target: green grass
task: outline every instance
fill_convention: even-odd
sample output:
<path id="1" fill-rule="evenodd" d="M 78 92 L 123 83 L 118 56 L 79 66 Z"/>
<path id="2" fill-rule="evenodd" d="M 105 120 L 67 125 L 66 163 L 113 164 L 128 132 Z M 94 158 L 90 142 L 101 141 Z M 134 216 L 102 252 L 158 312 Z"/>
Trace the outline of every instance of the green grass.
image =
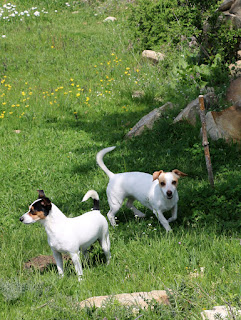
<path id="1" fill-rule="evenodd" d="M 1 184 L 0 247 L 0 319 L 9 319 L 135 319 L 138 315 L 134 315 L 131 310 L 114 303 L 103 309 L 79 309 L 77 303 L 91 296 L 161 289 L 170 289 L 173 293 L 170 306 L 151 305 L 147 311 L 140 311 L 141 319 L 200 319 L 200 312 L 219 304 L 229 304 L 240 308 L 240 170 L 240 148 L 235 145 L 227 145 L 223 141 L 209 142 L 215 179 L 215 190 L 209 187 L 198 127 L 194 128 L 185 123 L 173 125 L 172 120 L 185 105 L 197 96 L 197 88 L 184 81 L 181 90 L 172 71 L 175 54 L 170 53 L 166 61 L 158 66 L 153 66 L 141 60 L 140 55 L 128 47 L 128 31 L 125 27 L 125 15 L 128 10 L 114 6 L 116 2 L 106 2 L 97 6 L 80 3 L 69 7 L 56 1 L 50 4 L 43 2 L 32 3 L 41 11 L 44 6 L 49 14 L 1 22 L 1 33 L 7 38 L 0 38 L 1 55 L 0 60 L 0 126 L 1 150 L 0 173 Z M 179 186 L 179 211 L 178 220 L 172 224 L 173 232 L 168 235 L 148 209 L 143 209 L 148 217 L 137 221 L 125 206 L 117 213 L 119 227 L 110 229 L 112 260 L 108 267 L 98 243 L 91 250 L 89 264 L 84 267 L 84 279 L 80 284 L 71 264 L 65 264 L 65 278 L 59 279 L 55 267 L 43 272 L 24 270 L 24 262 L 40 254 L 51 254 L 44 229 L 38 224 L 27 226 L 20 223 L 19 218 L 37 196 L 37 189 L 43 189 L 48 197 L 68 216 L 76 216 L 83 213 L 91 207 L 91 202 L 81 203 L 82 196 L 92 187 L 100 194 L 102 214 L 106 215 L 108 207 L 105 191 L 108 180 L 106 176 L 96 165 L 96 153 L 103 148 L 116 144 L 116 149 L 105 158 L 106 165 L 114 172 L 170 170 L 177 168 L 189 175 L 182 179 Z M 142 136 L 129 140 L 123 140 L 124 136 L 143 115 L 169 101 L 173 102 L 176 107 L 157 122 L 152 131 L 146 130 Z M 115 24 L 103 24 L 103 19 L 109 15 L 116 15 L 118 19 Z M 145 95 L 141 100 L 131 99 L 134 90 L 143 90 Z M 19 1 L 17 5 L 19 11 L 30 8 L 27 2 Z M 200 273 L 201 267 L 205 268 L 202 276 L 194 277 L 190 275 Z M 163 102 L 157 102 L 154 97 L 161 97 Z"/>

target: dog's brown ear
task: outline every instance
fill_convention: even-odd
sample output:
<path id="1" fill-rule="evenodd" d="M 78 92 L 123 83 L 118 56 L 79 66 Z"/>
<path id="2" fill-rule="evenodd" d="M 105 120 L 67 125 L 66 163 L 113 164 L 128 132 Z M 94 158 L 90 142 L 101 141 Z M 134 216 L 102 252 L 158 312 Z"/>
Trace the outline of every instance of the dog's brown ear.
<path id="1" fill-rule="evenodd" d="M 163 170 L 159 170 L 161 171 L 155 171 L 153 174 L 153 181 L 157 179 L 159 178 L 157 177 L 159 177 L 162 172 L 163 174 Z"/>
<path id="2" fill-rule="evenodd" d="M 39 198 L 46 198 L 45 194 L 43 190 L 37 190 L 39 194 Z"/>
<path id="3" fill-rule="evenodd" d="M 184 173 L 177 169 L 175 169 L 171 171 L 180 177 L 188 176 L 188 175 Z"/>

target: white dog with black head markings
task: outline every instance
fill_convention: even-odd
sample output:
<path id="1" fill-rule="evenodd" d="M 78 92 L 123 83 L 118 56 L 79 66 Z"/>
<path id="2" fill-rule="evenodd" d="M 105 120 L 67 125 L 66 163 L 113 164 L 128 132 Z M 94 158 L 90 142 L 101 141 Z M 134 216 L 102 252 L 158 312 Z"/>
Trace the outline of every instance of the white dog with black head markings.
<path id="1" fill-rule="evenodd" d="M 96 159 L 99 166 L 105 172 L 109 178 L 109 181 L 106 192 L 110 209 L 107 216 L 112 226 L 116 226 L 115 215 L 121 207 L 124 200 L 127 198 L 128 200 L 126 204 L 134 213 L 136 215 L 140 217 L 146 216 L 133 205 L 134 200 L 138 200 L 143 205 L 153 211 L 159 221 L 167 231 L 171 230 L 169 223 L 177 219 L 177 204 L 179 199 L 177 189 L 178 179 L 188 175 L 176 169 L 169 172 L 165 172 L 162 170 L 154 172 L 153 175 L 141 172 L 128 172 L 115 174 L 109 170 L 103 162 L 103 158 L 105 154 L 115 149 L 115 146 L 106 148 L 98 152 Z M 171 216 L 168 220 L 164 217 L 163 213 L 170 210 L 171 210 Z"/>
<path id="2" fill-rule="evenodd" d="M 20 221 L 26 224 L 31 224 L 39 221 L 45 228 L 48 239 L 48 243 L 51 248 L 57 265 L 58 272 L 60 275 L 64 275 L 63 268 L 62 253 L 68 253 L 72 260 L 79 279 L 80 281 L 83 273 L 79 255 L 80 249 L 85 256 L 91 244 L 98 240 L 105 254 L 107 263 L 108 264 L 111 256 L 110 251 L 110 242 L 108 228 L 108 223 L 105 217 L 99 212 L 99 196 L 95 190 L 89 190 L 84 197 L 82 201 L 85 201 L 91 197 L 94 201 L 94 205 L 92 211 L 87 212 L 77 217 L 71 218 L 66 217 L 59 209 L 57 206 L 51 203 L 50 199 L 46 197 L 43 190 L 38 190 L 39 194 L 39 198 L 32 203 L 29 207 L 29 211 L 20 217 Z"/>

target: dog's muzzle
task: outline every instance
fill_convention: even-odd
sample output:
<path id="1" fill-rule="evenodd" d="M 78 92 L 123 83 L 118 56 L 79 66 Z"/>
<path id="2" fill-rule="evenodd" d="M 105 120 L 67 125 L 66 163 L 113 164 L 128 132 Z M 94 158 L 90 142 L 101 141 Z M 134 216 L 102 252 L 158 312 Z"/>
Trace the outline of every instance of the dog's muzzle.
<path id="1" fill-rule="evenodd" d="M 172 191 L 168 190 L 166 193 L 168 199 L 172 199 L 173 197 L 173 195 Z"/>

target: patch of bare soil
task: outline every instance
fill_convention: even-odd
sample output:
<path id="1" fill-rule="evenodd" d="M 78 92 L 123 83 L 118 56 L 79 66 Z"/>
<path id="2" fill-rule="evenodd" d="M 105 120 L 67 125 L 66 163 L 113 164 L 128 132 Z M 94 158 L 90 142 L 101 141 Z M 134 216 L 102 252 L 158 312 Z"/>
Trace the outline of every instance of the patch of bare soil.
<path id="1" fill-rule="evenodd" d="M 25 263 L 24 264 L 24 268 L 27 269 L 34 269 L 39 270 L 42 272 L 47 269 L 53 266 L 56 266 L 56 264 L 55 260 L 53 256 L 45 255 L 40 255 L 30 259 L 30 260 Z M 67 255 L 63 255 L 63 260 L 68 261 L 70 260 L 70 257 Z"/>

